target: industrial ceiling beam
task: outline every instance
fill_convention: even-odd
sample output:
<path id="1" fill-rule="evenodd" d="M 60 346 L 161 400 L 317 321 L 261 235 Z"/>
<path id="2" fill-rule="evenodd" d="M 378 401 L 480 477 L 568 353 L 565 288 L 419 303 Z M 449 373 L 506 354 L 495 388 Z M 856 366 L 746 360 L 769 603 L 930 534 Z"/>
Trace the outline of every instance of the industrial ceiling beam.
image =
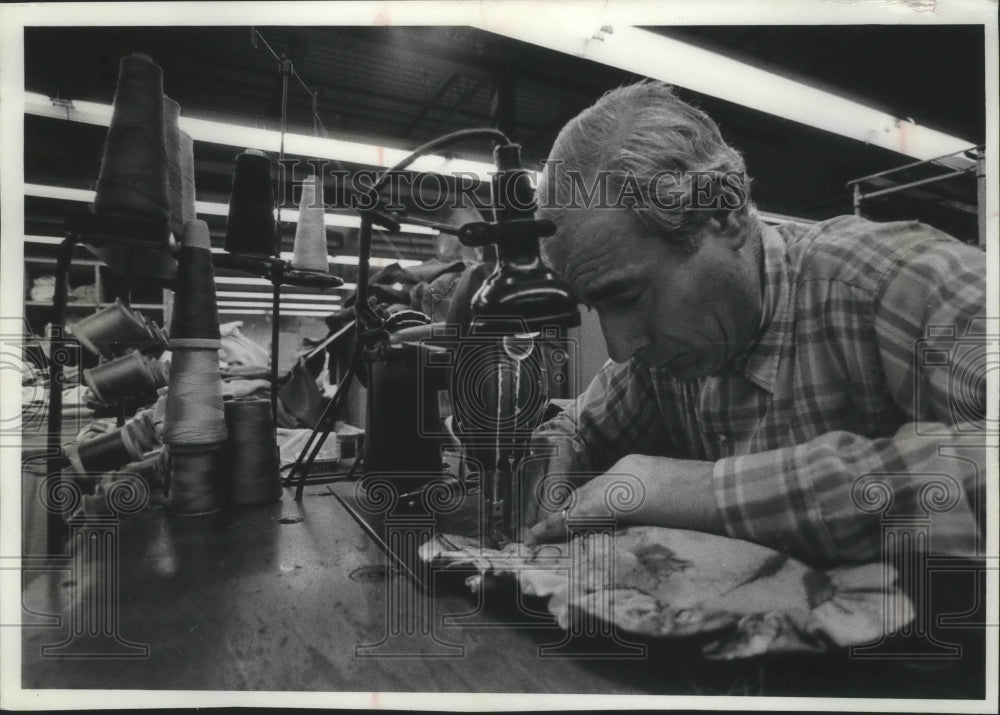
<path id="1" fill-rule="evenodd" d="M 451 73 L 436 89 L 418 110 L 403 129 L 401 131 L 401 137 L 409 137 L 423 119 L 440 100 L 457 79 L 458 77 L 457 73 Z"/>

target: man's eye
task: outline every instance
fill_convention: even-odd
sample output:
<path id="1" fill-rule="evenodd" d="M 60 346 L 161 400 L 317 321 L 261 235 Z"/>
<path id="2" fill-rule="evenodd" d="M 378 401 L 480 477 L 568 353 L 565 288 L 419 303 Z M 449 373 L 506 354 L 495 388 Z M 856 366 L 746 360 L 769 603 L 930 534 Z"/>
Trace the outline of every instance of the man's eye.
<path id="1" fill-rule="evenodd" d="M 642 289 L 637 289 L 615 297 L 608 299 L 608 304 L 615 307 L 627 307 L 637 302 L 642 294 Z"/>

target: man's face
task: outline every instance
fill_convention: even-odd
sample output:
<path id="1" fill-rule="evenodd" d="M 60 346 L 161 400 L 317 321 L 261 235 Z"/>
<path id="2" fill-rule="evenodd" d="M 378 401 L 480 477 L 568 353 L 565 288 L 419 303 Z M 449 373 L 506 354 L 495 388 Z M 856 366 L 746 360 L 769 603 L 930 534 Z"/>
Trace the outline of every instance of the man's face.
<path id="1" fill-rule="evenodd" d="M 557 267 L 578 296 L 589 308 L 597 311 L 610 357 L 618 363 L 635 356 L 649 366 L 665 365 L 677 379 L 693 379 L 723 372 L 758 328 L 761 298 L 756 278 L 758 268 L 750 250 L 736 251 L 739 241 L 723 235 L 718 224 L 711 221 L 703 233 L 697 252 L 689 253 L 654 234 L 627 210 L 590 209 L 553 240 L 568 241 L 565 265 Z"/>

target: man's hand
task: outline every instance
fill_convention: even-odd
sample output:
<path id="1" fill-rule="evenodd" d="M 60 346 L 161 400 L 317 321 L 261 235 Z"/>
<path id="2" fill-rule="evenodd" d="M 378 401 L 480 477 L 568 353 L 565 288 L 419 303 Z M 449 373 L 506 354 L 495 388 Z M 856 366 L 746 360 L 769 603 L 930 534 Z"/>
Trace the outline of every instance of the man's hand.
<path id="1" fill-rule="evenodd" d="M 557 439 L 535 435 L 531 438 L 530 449 L 531 456 L 525 461 L 521 473 L 520 496 L 519 505 L 520 515 L 518 529 L 522 541 L 527 537 L 528 529 L 549 513 L 540 506 L 539 497 L 544 490 L 542 484 L 548 477 L 568 481 L 573 470 L 573 459 L 568 447 Z"/>
<path id="2" fill-rule="evenodd" d="M 569 518 L 591 516 L 614 516 L 619 524 L 639 524 L 676 528 L 725 535 L 725 528 L 716 506 L 712 476 L 714 463 L 708 462 L 636 455 L 630 455 L 621 459 L 605 474 L 597 477 L 578 487 L 565 516 Z M 527 536 L 527 543 L 565 538 L 567 532 L 563 513 L 548 514 L 543 511 L 540 515 L 541 519 L 530 530 Z M 640 495 L 623 509 L 613 510 L 614 500 L 605 497 L 617 484 L 638 483 Z"/>

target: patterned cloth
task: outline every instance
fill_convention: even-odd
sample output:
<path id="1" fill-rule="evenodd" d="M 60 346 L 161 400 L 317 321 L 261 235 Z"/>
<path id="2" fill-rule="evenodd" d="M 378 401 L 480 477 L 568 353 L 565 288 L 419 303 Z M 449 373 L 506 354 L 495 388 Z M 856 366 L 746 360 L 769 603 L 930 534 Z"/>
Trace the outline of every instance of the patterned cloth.
<path id="1" fill-rule="evenodd" d="M 537 430 L 570 450 L 574 471 L 605 471 L 626 454 L 646 454 L 714 462 L 714 493 L 728 534 L 812 560 L 857 561 L 882 556 L 888 517 L 929 518 L 931 552 L 974 555 L 980 535 L 977 525 L 985 499 L 986 320 L 985 253 L 918 222 L 875 223 L 856 217 L 842 217 L 810 226 L 764 227 L 764 314 L 755 343 L 739 358 L 730 374 L 683 382 L 674 380 L 665 369 L 608 362 L 572 408 Z"/>
<path id="2" fill-rule="evenodd" d="M 587 636 L 607 629 L 595 628 L 596 621 L 617 625 L 621 634 L 675 638 L 698 636 L 702 652 L 707 658 L 728 660 L 780 652 L 821 652 L 831 648 L 869 643 L 898 630 L 914 619 L 914 606 L 896 585 L 897 573 L 890 565 L 874 564 L 818 570 L 759 545 L 712 535 L 657 527 L 629 527 L 614 534 L 585 532 L 568 543 L 526 547 L 515 542 L 499 550 L 482 548 L 476 538 L 439 534 L 419 547 L 420 558 L 434 567 L 477 571 L 465 581 L 475 593 L 489 586 L 489 578 L 514 579 L 524 595 L 547 598 L 547 608 L 562 628 Z"/>

